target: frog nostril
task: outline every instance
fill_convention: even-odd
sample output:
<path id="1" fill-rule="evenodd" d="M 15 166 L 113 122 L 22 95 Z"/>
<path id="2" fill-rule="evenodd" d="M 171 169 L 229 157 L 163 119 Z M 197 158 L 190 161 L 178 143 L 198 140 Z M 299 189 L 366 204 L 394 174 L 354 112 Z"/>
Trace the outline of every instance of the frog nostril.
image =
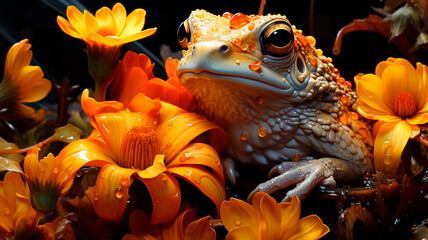
<path id="1" fill-rule="evenodd" d="M 229 48 L 228 46 L 223 44 L 224 45 L 221 45 L 219 49 L 221 53 L 222 52 L 224 53 L 228 52 Z"/>

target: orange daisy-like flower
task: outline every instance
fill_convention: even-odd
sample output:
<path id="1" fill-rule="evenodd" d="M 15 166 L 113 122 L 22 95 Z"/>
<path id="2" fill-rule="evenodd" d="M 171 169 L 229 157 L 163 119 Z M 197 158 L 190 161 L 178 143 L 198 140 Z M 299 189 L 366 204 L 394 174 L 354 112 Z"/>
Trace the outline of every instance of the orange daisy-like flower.
<path id="1" fill-rule="evenodd" d="M 123 238 L 123 240 L 178 240 L 191 239 L 216 240 L 216 231 L 211 227 L 212 223 L 212 220 L 210 216 L 198 219 L 196 217 L 195 211 L 191 209 L 186 209 L 169 222 L 156 225 L 150 223 L 150 219 L 142 210 L 138 210 L 131 214 L 130 217 L 129 223 L 132 234 L 126 234 Z"/>
<path id="2" fill-rule="evenodd" d="M 127 16 L 126 10 L 121 3 L 116 3 L 113 8 L 103 7 L 96 12 L 94 16 L 87 11 L 81 12 L 74 6 L 67 7 L 67 16 L 68 20 L 60 16 L 57 17 L 57 22 L 60 28 L 67 34 L 75 38 L 81 39 L 87 43 L 88 64 L 89 71 L 98 84 L 106 79 L 113 69 L 116 62 L 120 55 L 120 49 L 123 44 L 138 40 L 152 35 L 156 32 L 156 28 L 147 29 L 142 31 L 145 21 L 146 11 L 142 9 L 136 9 Z"/>
<path id="3" fill-rule="evenodd" d="M 6 110 L 11 111 L 18 111 L 23 113 L 26 115 L 31 115 L 35 113 L 33 109 L 21 103 L 29 103 L 38 101 L 44 98 L 51 91 L 51 82 L 48 80 L 43 78 L 44 74 L 39 66 L 29 66 L 32 58 L 31 44 L 28 44 L 28 39 L 24 39 L 11 47 L 8 52 L 6 57 L 4 77 L 0 84 L 0 111 L 2 112 Z"/>
<path id="4" fill-rule="evenodd" d="M 374 145 L 374 161 L 375 169 L 390 175 L 394 175 L 399 167 L 402 152 L 407 143 L 409 138 L 413 138 L 420 133 L 420 129 L 418 125 L 423 124 L 428 122 L 428 96 L 426 93 L 428 90 L 428 68 L 418 62 L 416 70 L 407 60 L 399 58 L 390 58 L 386 61 L 380 62 L 377 66 L 374 74 L 370 74 L 360 75 L 355 78 L 357 91 L 360 98 L 357 100 L 358 112 L 363 116 L 369 119 L 378 120 L 374 127 L 375 142 Z"/>
<path id="5" fill-rule="evenodd" d="M 0 183 L 0 235 L 6 239 L 12 238 L 13 239 L 26 239 L 26 237 L 36 237 L 41 231 L 36 226 L 38 219 L 36 212 L 32 207 L 30 201 L 30 191 L 28 185 L 23 180 L 20 173 L 14 172 L 8 172 Z"/>
<path id="6" fill-rule="evenodd" d="M 116 100 L 126 105 L 128 104 L 137 93 L 143 93 L 147 96 L 153 99 L 159 99 L 182 108 L 188 111 L 192 111 L 195 106 L 194 95 L 192 94 L 180 84 L 176 74 L 176 70 L 179 60 L 177 59 L 168 58 L 165 63 L 165 69 L 169 79 L 165 80 L 159 78 L 155 78 L 152 72 L 154 65 L 146 55 L 128 51 L 125 55 L 122 61 L 119 62 L 109 80 L 112 85 L 109 96 L 111 100 Z"/>
<path id="7" fill-rule="evenodd" d="M 43 213 L 47 214 L 51 212 L 55 209 L 56 203 L 59 197 L 67 194 L 71 187 L 74 174 L 70 170 L 64 168 L 60 159 L 51 153 L 39 161 L 39 153 L 40 149 L 38 147 L 34 147 L 28 152 L 24 160 L 24 170 L 28 184 L 31 190 L 31 202 L 34 208 L 35 209 Z"/>
<path id="8" fill-rule="evenodd" d="M 153 204 L 152 223 L 166 222 L 172 219 L 177 213 L 181 204 L 181 194 L 178 182 L 175 177 L 179 177 L 191 183 L 211 199 L 219 209 L 220 203 L 225 199 L 223 172 L 219 157 L 214 148 L 219 149 L 223 147 L 227 137 L 224 131 L 215 124 L 196 114 L 188 112 L 171 104 L 157 100 L 152 100 L 140 93 L 129 103 L 126 109 L 122 103 L 116 101 L 98 102 L 88 96 L 88 89 L 82 93 L 82 106 L 84 111 L 88 115 L 95 130 L 87 139 L 75 141 L 64 148 L 58 156 L 66 167 L 76 171 L 83 166 L 93 166 L 102 167 L 96 182 L 94 197 L 94 208 L 99 217 L 115 221 L 119 221 L 127 204 L 129 187 L 134 179 L 138 179 L 145 184 L 151 196 Z M 212 133 L 212 147 L 203 143 L 190 143 L 194 138 L 207 131 Z"/>
<path id="9" fill-rule="evenodd" d="M 275 200 L 266 193 L 262 192 L 257 192 L 254 197 L 252 205 L 238 199 L 232 198 L 228 201 L 223 202 L 221 206 L 221 218 L 225 227 L 229 232 L 226 238 L 228 240 L 240 239 L 253 240 L 272 239 L 276 240 L 299 239 L 318 239 L 329 232 L 329 228 L 323 224 L 320 218 L 314 214 L 300 219 L 300 213 L 301 207 L 299 198 L 295 195 L 290 202 L 283 202 L 278 204 Z"/>

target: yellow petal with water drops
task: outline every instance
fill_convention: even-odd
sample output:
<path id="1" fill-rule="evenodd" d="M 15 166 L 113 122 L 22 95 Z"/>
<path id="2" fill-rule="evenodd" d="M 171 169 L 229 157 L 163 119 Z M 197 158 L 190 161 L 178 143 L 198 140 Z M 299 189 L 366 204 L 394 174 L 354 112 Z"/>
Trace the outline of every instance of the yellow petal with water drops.
<path id="1" fill-rule="evenodd" d="M 171 167 L 191 165 L 200 165 L 208 167 L 212 169 L 217 176 L 217 177 L 224 185 L 224 176 L 223 169 L 220 158 L 217 152 L 210 146 L 206 144 L 200 143 L 191 143 L 184 149 L 173 159 L 165 164 L 170 168 Z"/>
<path id="2" fill-rule="evenodd" d="M 89 91 L 90 90 L 86 89 L 82 92 L 81 98 L 81 102 L 82 108 L 91 121 L 91 124 L 94 124 L 94 116 L 101 113 L 110 112 L 117 112 L 125 109 L 125 108 L 122 103 L 115 101 L 106 101 L 98 102 L 94 99 L 90 97 L 89 96 Z"/>
<path id="3" fill-rule="evenodd" d="M 180 177 L 189 182 L 194 186 L 211 199 L 216 206 L 218 215 L 220 212 L 220 206 L 222 202 L 226 199 L 226 195 L 224 185 L 221 180 L 220 180 L 210 171 L 203 167 L 194 165 L 195 166 L 184 166 L 168 168 L 167 172 L 169 172 L 176 176 Z"/>
<path id="4" fill-rule="evenodd" d="M 376 171 L 380 171 L 390 177 L 394 175 L 397 171 L 401 161 L 401 156 L 402 152 L 408 141 L 412 131 L 412 129 L 408 123 L 404 120 L 398 122 L 392 123 L 382 122 L 378 129 L 374 145 L 374 165 Z"/>
<path id="5" fill-rule="evenodd" d="M 103 7 L 99 9 L 98 9 L 95 14 L 95 18 L 97 21 L 99 29 L 98 28 L 98 33 L 102 36 L 104 37 L 109 36 L 117 36 L 118 34 L 118 30 L 117 26 L 116 21 L 112 12 L 108 7 Z"/>
<path id="6" fill-rule="evenodd" d="M 248 226 L 242 226 L 242 227 L 231 229 L 233 230 L 230 230 L 226 237 L 226 240 L 244 240 L 242 239 L 249 240 L 259 240 L 259 239 L 254 232 L 253 229 Z"/>
<path id="7" fill-rule="evenodd" d="M 296 196 L 293 196 L 290 202 L 285 202 L 279 203 L 279 206 L 281 210 L 282 219 L 281 221 L 280 234 L 279 234 L 283 239 L 287 239 L 289 237 L 293 234 L 293 230 L 299 221 L 300 217 L 301 209 L 300 199 Z"/>
<path id="8" fill-rule="evenodd" d="M 299 221 L 296 227 L 295 234 L 289 238 L 287 239 L 292 240 L 312 240 L 319 239 L 330 231 L 328 227 L 325 225 L 323 223 L 319 217 L 315 215 L 311 215 L 304 218 Z"/>
<path id="9" fill-rule="evenodd" d="M 8 160 L 7 164 L 0 164 L 4 166 L 0 166 L 0 171 L 3 171 L 8 169 L 9 168 L 13 168 L 10 163 L 9 160 L 13 161 L 17 163 L 22 163 L 24 156 L 21 154 L 0 154 L 0 157 L 4 158 Z M 9 151 L 16 150 L 20 149 L 16 144 L 12 142 L 8 142 L 1 137 L 0 138 L 0 151 Z"/>
<path id="10" fill-rule="evenodd" d="M 139 237 L 135 239 L 157 239 L 161 240 L 162 239 L 161 235 L 157 226 L 151 223 L 151 221 L 150 217 L 145 214 L 142 210 L 138 209 L 130 215 L 129 220 L 129 226 L 131 231 L 134 236 Z M 131 238 L 126 238 L 126 234 L 124 239 L 133 239 Z"/>
<path id="11" fill-rule="evenodd" d="M 69 21 L 68 21 L 64 18 L 60 16 L 57 16 L 57 23 L 61 29 L 62 31 L 71 36 L 75 38 L 82 39 L 83 41 L 83 37 L 82 34 L 77 31 L 70 23 Z"/>
<path id="12" fill-rule="evenodd" d="M 94 191 L 94 209 L 96 213 L 100 218 L 116 222 L 120 221 L 128 200 L 128 194 L 129 188 L 132 183 L 133 179 L 131 177 L 137 170 L 119 167 L 118 165 L 108 164 L 103 167 L 100 172 L 97 178 Z"/>
<path id="13" fill-rule="evenodd" d="M 207 216 L 205 217 L 197 220 L 189 224 L 186 229 L 185 232 L 184 240 L 196 240 L 194 239 L 215 240 L 216 238 L 216 231 L 211 227 L 212 221 L 211 216 Z"/>
<path id="14" fill-rule="evenodd" d="M 255 208 L 251 205 L 241 200 L 231 197 L 229 201 L 224 201 L 221 205 L 220 216 L 225 228 L 230 232 L 234 229 L 239 228 L 246 226 L 248 231 L 254 234 L 258 233 L 258 224 L 261 220 L 261 216 L 259 212 L 257 212 Z"/>
<path id="15" fill-rule="evenodd" d="M 149 179 L 157 177 L 158 175 L 162 173 L 167 169 L 164 163 L 164 155 L 159 154 L 157 155 L 156 155 L 154 160 L 153 161 L 153 165 L 143 170 L 140 170 L 137 172 L 139 177 L 143 179 Z"/>
<path id="16" fill-rule="evenodd" d="M 158 128 L 159 135 L 163 137 L 160 148 L 160 151 L 166 155 L 166 162 L 177 155 L 179 151 L 180 151 L 194 139 L 203 133 L 211 130 L 211 132 L 214 136 L 215 139 L 222 139 L 215 142 L 211 142 L 211 146 L 215 148 L 222 148 L 218 145 L 224 144 L 227 140 L 227 137 L 223 129 L 222 129 L 217 125 L 209 121 L 205 117 L 192 113 L 183 113 L 168 121 L 169 126 Z"/>
<path id="17" fill-rule="evenodd" d="M 24 173 L 21 168 L 18 162 L 15 161 L 7 158 L 1 157 L 0 158 L 0 172 L 5 172 L 3 171 L 11 172 L 15 172 L 19 173 L 24 174 Z M 0 138 L 1 141 L 3 139 L 1 138 Z"/>
<path id="18" fill-rule="evenodd" d="M 127 17 L 125 26 L 119 34 L 118 36 L 123 39 L 137 32 L 141 31 L 144 26 L 145 22 L 146 11 L 143 9 L 136 9 L 130 13 Z"/>
<path id="19" fill-rule="evenodd" d="M 87 34 L 88 32 L 88 30 L 86 26 L 85 25 L 85 19 L 84 15 L 77 7 L 73 6 L 68 6 L 66 12 L 67 18 L 71 25 L 76 31 L 77 32 L 82 35 L 81 38 Z"/>
<path id="20" fill-rule="evenodd" d="M 380 78 L 375 75 L 371 74 L 365 74 L 357 83 L 356 88 L 360 101 L 362 101 L 372 108 L 378 111 L 380 115 L 393 115 L 393 102 L 391 103 L 385 102 L 383 96 L 384 98 L 383 87 L 383 82 Z"/>
<path id="21" fill-rule="evenodd" d="M 139 40 L 150 36 L 154 34 L 157 30 L 157 28 L 149 28 L 142 31 L 138 32 L 137 32 L 134 34 L 130 35 L 126 37 L 125 37 L 118 42 L 121 44 L 123 44 Z"/>
<path id="22" fill-rule="evenodd" d="M 398 94 L 402 92 L 408 92 L 409 82 L 409 76 L 408 71 L 405 67 L 400 65 L 401 66 L 390 66 L 384 70 L 382 77 L 383 83 L 383 91 L 384 95 L 383 97 L 385 102 L 391 104 L 395 105 L 395 101 Z"/>
<path id="23" fill-rule="evenodd" d="M 153 210 L 151 220 L 152 224 L 162 223 L 167 222 L 174 218 L 177 214 L 179 210 L 181 203 L 181 195 L 179 183 L 176 178 L 166 173 L 162 173 L 156 177 L 149 179 L 145 179 L 139 178 L 146 186 L 149 192 L 152 199 Z"/>
<path id="24" fill-rule="evenodd" d="M 282 218 L 281 214 L 281 210 L 278 204 L 274 198 L 270 197 L 268 193 L 262 192 L 257 192 L 254 197 L 252 204 L 256 210 L 260 212 L 266 221 L 269 233 L 270 238 L 275 239 L 279 236 Z"/>
<path id="25" fill-rule="evenodd" d="M 87 31 L 87 33 L 93 32 L 96 33 L 98 31 L 99 27 L 98 23 L 94 16 L 86 10 L 84 10 L 84 16 L 85 24 Z"/>
<path id="26" fill-rule="evenodd" d="M 113 15 L 115 19 L 118 31 L 117 34 L 119 34 L 122 30 L 124 26 L 125 26 L 127 13 L 125 8 L 124 7 L 121 3 L 117 3 L 113 6 L 112 11 Z"/>

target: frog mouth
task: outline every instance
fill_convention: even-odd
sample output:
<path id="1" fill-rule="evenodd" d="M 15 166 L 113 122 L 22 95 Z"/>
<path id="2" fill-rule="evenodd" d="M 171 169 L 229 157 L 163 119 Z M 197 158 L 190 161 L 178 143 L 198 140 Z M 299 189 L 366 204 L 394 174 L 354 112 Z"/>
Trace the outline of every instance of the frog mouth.
<path id="1" fill-rule="evenodd" d="M 228 73 L 222 73 L 206 70 L 197 71 L 191 70 L 183 70 L 179 72 L 178 76 L 180 80 L 180 83 L 186 86 L 188 81 L 192 79 L 215 82 L 217 82 L 220 84 L 230 84 L 239 85 L 244 88 L 252 87 L 257 88 L 274 91 L 283 90 L 289 90 L 291 86 L 286 81 L 276 82 L 272 82 L 263 77 L 263 75 L 260 77 L 243 76 L 238 74 Z"/>

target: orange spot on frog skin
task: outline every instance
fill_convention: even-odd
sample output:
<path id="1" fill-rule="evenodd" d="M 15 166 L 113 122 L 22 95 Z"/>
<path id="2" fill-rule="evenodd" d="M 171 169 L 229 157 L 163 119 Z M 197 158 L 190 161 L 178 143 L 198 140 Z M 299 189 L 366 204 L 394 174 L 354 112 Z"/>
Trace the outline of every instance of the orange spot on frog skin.
<path id="1" fill-rule="evenodd" d="M 340 95 L 340 99 L 342 103 L 346 105 L 347 104 L 349 100 L 347 96 L 342 95 L 341 97 Z"/>
<path id="2" fill-rule="evenodd" d="M 258 71 L 260 69 L 262 62 L 262 60 L 259 60 L 261 61 L 251 63 L 249 66 L 249 68 L 253 71 Z"/>
<path id="3" fill-rule="evenodd" d="M 251 22 L 251 18 L 246 15 L 242 13 L 235 13 L 230 19 L 230 29 L 238 29 L 246 25 Z"/>
<path id="4" fill-rule="evenodd" d="M 307 46 L 308 42 L 308 40 L 305 36 L 301 34 L 297 34 L 296 38 L 298 42 L 300 42 L 303 47 Z"/>
<path id="5" fill-rule="evenodd" d="M 317 66 L 317 59 L 316 58 L 311 56 L 311 58 L 310 56 L 308 60 L 309 62 L 312 66 Z"/>
<path id="6" fill-rule="evenodd" d="M 229 12 L 224 12 L 226 13 L 223 13 L 222 17 L 229 19 L 232 18 L 233 14 Z"/>
<path id="7" fill-rule="evenodd" d="M 254 29 L 255 25 L 255 24 L 256 23 L 252 22 L 248 25 L 248 29 L 251 31 Z"/>
<path id="8" fill-rule="evenodd" d="M 348 125 L 348 117 L 345 115 L 343 115 L 339 117 L 340 122 L 344 125 Z"/>
<path id="9" fill-rule="evenodd" d="M 345 81 L 345 86 L 350 89 L 352 88 L 352 83 L 349 81 Z"/>

